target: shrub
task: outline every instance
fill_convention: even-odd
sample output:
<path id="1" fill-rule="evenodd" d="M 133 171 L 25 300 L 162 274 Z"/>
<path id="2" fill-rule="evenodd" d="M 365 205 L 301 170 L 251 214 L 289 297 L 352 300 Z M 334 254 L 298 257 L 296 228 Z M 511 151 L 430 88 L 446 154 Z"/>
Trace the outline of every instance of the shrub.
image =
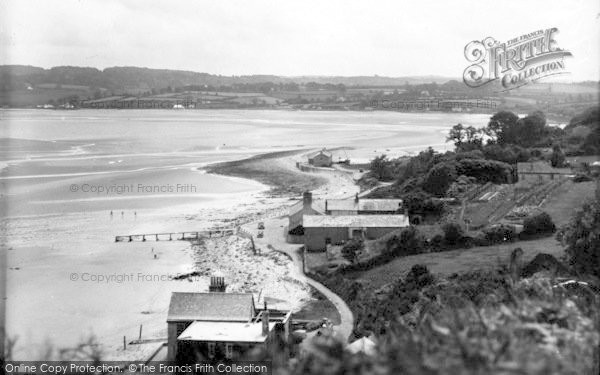
<path id="1" fill-rule="evenodd" d="M 404 195 L 402 197 L 404 204 L 408 211 L 410 215 L 416 214 L 433 215 L 439 215 L 443 213 L 445 209 L 445 205 L 444 202 L 435 199 L 427 193 L 421 190 L 416 190 L 412 192 Z"/>
<path id="2" fill-rule="evenodd" d="M 475 177 L 480 182 L 506 183 L 511 180 L 512 172 L 512 167 L 506 163 L 492 160 L 474 159 L 464 159 L 459 162 L 457 169 L 457 173 Z"/>
<path id="3" fill-rule="evenodd" d="M 445 223 L 442 227 L 444 234 L 444 239 L 446 243 L 451 245 L 455 245 L 461 242 L 463 238 L 463 232 L 462 228 L 459 224 L 455 223 Z"/>
<path id="4" fill-rule="evenodd" d="M 556 231 L 556 227 L 551 218 L 550 215 L 545 212 L 541 212 L 541 213 L 527 217 L 524 221 L 524 225 L 522 233 L 528 236 L 545 234 L 552 233 Z"/>
<path id="5" fill-rule="evenodd" d="M 346 259 L 352 263 L 356 260 L 357 254 L 360 251 L 364 248 L 364 243 L 362 239 L 352 239 L 346 243 L 343 247 L 341 251 L 342 256 Z"/>
<path id="6" fill-rule="evenodd" d="M 505 225 L 498 225 L 488 228 L 483 231 L 486 239 L 491 243 L 495 243 L 510 242 L 514 241 L 516 237 L 516 231 L 514 226 L 510 225 Z"/>
<path id="7" fill-rule="evenodd" d="M 424 190 L 438 197 L 443 197 L 452 183 L 456 180 L 457 176 L 455 163 L 439 163 L 434 166 L 427 174 L 424 181 Z"/>
<path id="8" fill-rule="evenodd" d="M 426 241 L 424 237 L 413 225 L 400 231 L 400 233 L 389 238 L 386 243 L 386 247 L 384 253 L 393 256 L 402 256 L 423 253 L 426 249 Z"/>

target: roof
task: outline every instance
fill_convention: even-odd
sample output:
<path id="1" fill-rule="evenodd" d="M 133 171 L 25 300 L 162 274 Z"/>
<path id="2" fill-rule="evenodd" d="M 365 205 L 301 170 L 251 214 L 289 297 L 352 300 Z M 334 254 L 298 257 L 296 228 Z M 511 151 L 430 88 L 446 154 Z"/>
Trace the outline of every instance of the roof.
<path id="1" fill-rule="evenodd" d="M 233 322 L 216 322 L 196 321 L 189 326 L 179 335 L 177 339 L 183 341 L 204 341 L 227 342 L 241 342 L 256 343 L 265 342 L 267 336 L 262 335 L 262 322 L 253 323 Z M 276 322 L 269 322 L 269 331 L 273 330 L 275 326 Z"/>
<path id="2" fill-rule="evenodd" d="M 324 150 L 319 150 L 321 151 L 310 153 L 312 154 L 308 154 L 308 158 L 313 158 L 321 154 L 326 156 L 328 157 L 332 157 L 332 153 L 328 151 Z"/>
<path id="3" fill-rule="evenodd" d="M 353 197 L 352 199 L 339 199 L 327 200 L 327 210 L 352 211 L 395 211 L 399 209 L 402 203 L 402 199 L 359 199 L 358 204 Z"/>
<path id="4" fill-rule="evenodd" d="M 171 296 L 167 321 L 188 321 L 192 320 L 217 321 L 235 321 L 244 322 L 249 320 L 254 314 L 254 302 L 252 293 L 226 293 L 222 292 L 200 293 L 188 293 L 174 292 Z"/>
<path id="5" fill-rule="evenodd" d="M 305 228 L 318 227 L 384 227 L 397 227 L 399 228 L 409 226 L 409 220 L 408 216 L 402 215 L 342 215 L 338 216 L 322 215 L 304 215 L 303 220 L 303 225 Z"/>

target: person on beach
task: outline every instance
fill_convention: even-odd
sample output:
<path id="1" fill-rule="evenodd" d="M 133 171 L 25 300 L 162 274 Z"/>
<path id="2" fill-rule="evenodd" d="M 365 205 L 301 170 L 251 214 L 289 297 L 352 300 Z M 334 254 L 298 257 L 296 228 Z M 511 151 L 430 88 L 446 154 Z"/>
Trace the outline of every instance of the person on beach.
<path id="1" fill-rule="evenodd" d="M 124 213 L 122 210 L 121 212 L 121 216 L 123 219 L 124 215 Z"/>
<path id="2" fill-rule="evenodd" d="M 113 216 L 113 212 L 111 209 L 110 213 L 110 217 L 112 220 Z"/>

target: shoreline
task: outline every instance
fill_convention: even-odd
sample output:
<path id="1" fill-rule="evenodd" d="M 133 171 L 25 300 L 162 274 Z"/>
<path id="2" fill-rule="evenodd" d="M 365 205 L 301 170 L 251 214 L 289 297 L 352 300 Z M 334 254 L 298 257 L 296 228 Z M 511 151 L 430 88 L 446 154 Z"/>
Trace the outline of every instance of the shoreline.
<path id="1" fill-rule="evenodd" d="M 321 187 L 327 184 L 327 178 L 306 173 L 290 168 L 289 162 L 303 154 L 313 150 L 309 148 L 304 148 L 285 151 L 275 151 L 257 155 L 243 159 L 211 164 L 199 169 L 206 171 L 206 173 L 249 179 L 270 186 L 269 192 L 270 198 L 292 196 L 296 196 L 307 190 L 313 190 Z"/>

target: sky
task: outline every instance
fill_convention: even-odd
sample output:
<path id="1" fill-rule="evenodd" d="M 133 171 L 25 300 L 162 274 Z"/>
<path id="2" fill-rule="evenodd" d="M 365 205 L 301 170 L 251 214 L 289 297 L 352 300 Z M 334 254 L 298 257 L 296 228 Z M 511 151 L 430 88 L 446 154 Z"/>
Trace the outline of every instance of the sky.
<path id="1" fill-rule="evenodd" d="M 459 78 L 469 64 L 464 56 L 464 47 L 468 42 L 491 36 L 502 42 L 541 29 L 556 27 L 560 30 L 556 37 L 559 47 L 572 51 L 573 57 L 566 60 L 569 80 L 600 80 L 600 0 L 509 0 L 499 1 L 477 0 L 440 1 L 428 0 L 402 1 L 304 0 L 300 1 L 270 0 L 188 0 L 170 1 L 150 0 L 0 0 L 0 64 L 19 64 L 45 67 L 67 65 L 97 67 L 128 66 L 187 70 L 225 75 L 270 74 L 290 76 L 307 75 L 376 75 L 392 77 L 434 75 Z"/>

